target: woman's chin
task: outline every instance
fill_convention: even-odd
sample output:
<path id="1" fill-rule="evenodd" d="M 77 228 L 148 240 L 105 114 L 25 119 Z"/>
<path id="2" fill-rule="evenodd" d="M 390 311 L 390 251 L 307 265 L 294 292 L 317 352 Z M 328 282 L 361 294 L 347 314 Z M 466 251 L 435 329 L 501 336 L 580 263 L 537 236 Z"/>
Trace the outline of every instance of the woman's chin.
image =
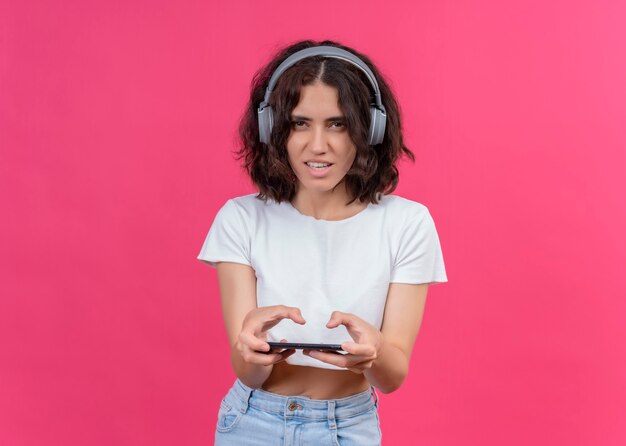
<path id="1" fill-rule="evenodd" d="M 301 183 L 300 185 L 299 192 L 303 192 L 305 191 L 309 193 L 321 194 L 326 193 L 332 193 L 336 185 L 326 182 L 323 184 L 319 184 L 319 182 L 316 184 L 311 184 Z"/>

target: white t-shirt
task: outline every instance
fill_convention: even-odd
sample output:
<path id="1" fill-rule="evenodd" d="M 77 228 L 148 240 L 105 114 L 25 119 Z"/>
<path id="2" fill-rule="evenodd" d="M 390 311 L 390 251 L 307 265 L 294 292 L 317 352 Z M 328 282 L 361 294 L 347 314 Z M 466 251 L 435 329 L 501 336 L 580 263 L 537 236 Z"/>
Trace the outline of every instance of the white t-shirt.
<path id="1" fill-rule="evenodd" d="M 214 267 L 219 261 L 234 262 L 251 266 L 255 270 L 257 281 L 257 306 L 284 305 L 298 307 L 307 323 L 302 326 L 286 318 L 268 331 L 268 341 L 279 341 L 340 344 L 352 339 L 343 325 L 331 330 L 325 326 L 334 310 L 352 313 L 380 329 L 389 285 L 393 282 L 411 284 L 448 282 L 440 244 L 434 222 L 426 206 L 398 196 L 383 194 L 378 204 L 372 204 L 352 217 L 337 221 L 321 220 L 302 214 L 289 202 L 262 201 L 254 193 L 228 200 L 217 214 L 197 258 Z M 333 369 L 343 369 L 306 356 L 298 350 L 285 361 L 290 364 Z"/>

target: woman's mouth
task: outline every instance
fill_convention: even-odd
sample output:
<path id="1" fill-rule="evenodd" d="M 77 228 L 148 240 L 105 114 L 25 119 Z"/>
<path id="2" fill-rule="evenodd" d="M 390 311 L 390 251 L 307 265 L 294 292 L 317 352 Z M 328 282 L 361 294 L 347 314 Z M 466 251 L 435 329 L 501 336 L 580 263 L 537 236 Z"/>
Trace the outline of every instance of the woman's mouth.
<path id="1" fill-rule="evenodd" d="M 330 169 L 333 165 L 334 164 L 326 163 L 305 163 L 308 169 L 312 176 L 319 177 L 321 177 L 325 175 Z"/>

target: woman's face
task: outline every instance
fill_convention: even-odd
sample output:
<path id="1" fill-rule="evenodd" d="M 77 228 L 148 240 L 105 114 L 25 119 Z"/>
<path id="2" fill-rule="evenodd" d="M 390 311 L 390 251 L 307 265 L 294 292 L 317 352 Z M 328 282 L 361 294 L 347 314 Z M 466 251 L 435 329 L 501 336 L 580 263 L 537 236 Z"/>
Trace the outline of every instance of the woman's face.
<path id="1" fill-rule="evenodd" d="M 344 116 L 339 106 L 338 94 L 336 89 L 320 82 L 302 87 L 299 102 L 292 112 L 291 121 L 291 132 L 287 142 L 287 151 L 290 164 L 299 182 L 299 188 L 303 188 L 313 192 L 326 192 L 330 191 L 343 180 L 345 175 L 351 167 L 356 156 L 356 148 L 349 135 Z M 312 162 L 331 163 L 326 167 L 316 167 L 306 164 Z"/>

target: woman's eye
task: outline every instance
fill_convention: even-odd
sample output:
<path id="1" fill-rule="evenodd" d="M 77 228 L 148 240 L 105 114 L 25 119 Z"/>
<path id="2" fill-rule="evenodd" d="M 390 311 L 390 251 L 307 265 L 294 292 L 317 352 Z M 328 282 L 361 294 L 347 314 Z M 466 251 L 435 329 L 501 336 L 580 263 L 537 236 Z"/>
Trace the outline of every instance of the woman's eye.
<path id="1" fill-rule="evenodd" d="M 299 121 L 291 121 L 291 125 L 295 128 L 302 128 L 306 126 L 306 122 L 301 120 Z M 332 128 L 344 128 L 346 124 L 340 121 L 335 121 L 330 124 L 331 129 Z"/>

